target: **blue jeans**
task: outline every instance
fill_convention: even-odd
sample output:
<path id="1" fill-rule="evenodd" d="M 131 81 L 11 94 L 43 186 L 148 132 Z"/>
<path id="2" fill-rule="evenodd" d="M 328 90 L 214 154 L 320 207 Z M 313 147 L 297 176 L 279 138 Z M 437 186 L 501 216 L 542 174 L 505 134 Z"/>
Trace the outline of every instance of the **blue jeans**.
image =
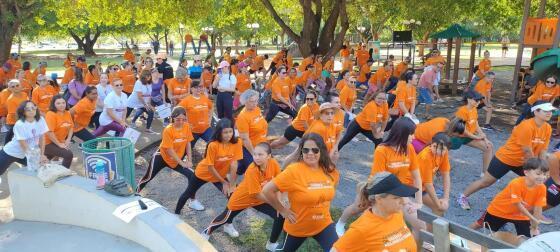
<path id="1" fill-rule="evenodd" d="M 238 165 L 237 174 L 239 175 L 243 175 L 247 169 L 253 161 L 253 158 L 250 152 L 244 147 L 243 148 L 243 159 L 242 159 L 238 161 Z"/>
<path id="2" fill-rule="evenodd" d="M 292 118 L 295 118 L 296 114 L 296 112 L 283 103 L 281 108 L 276 102 L 272 101 L 270 104 L 268 112 L 265 119 L 268 122 L 272 121 L 274 119 L 278 112 L 280 112 L 280 111 L 288 115 Z"/>
<path id="3" fill-rule="evenodd" d="M 229 92 L 218 92 L 216 100 L 216 104 L 217 114 L 219 119 L 226 118 L 227 118 L 233 122 L 233 93 Z"/>
<path id="4" fill-rule="evenodd" d="M 147 116 L 146 129 L 150 129 L 153 121 L 154 115 L 154 111 L 149 111 L 145 108 L 137 108 L 134 116 L 133 117 L 131 122 L 132 122 L 134 125 L 136 121 L 143 113 L 147 113 L 148 117 Z"/>
<path id="5" fill-rule="evenodd" d="M 428 105 L 432 104 L 433 102 L 433 100 L 431 94 L 431 90 L 427 88 L 421 87 L 419 88 L 418 101 L 420 103 L 424 103 Z"/>
<path id="6" fill-rule="evenodd" d="M 211 139 L 213 132 L 212 128 L 208 127 L 210 128 L 206 129 L 203 133 L 194 133 L 192 134 L 194 139 L 195 140 L 191 141 L 191 146 L 193 149 L 195 145 L 200 138 L 201 138 L 207 143 L 209 143 Z"/>

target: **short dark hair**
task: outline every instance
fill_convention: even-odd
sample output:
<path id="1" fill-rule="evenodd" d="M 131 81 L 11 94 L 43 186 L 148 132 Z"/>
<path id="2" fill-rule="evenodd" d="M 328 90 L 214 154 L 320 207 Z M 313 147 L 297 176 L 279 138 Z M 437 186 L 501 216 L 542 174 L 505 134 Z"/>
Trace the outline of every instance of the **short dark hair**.
<path id="1" fill-rule="evenodd" d="M 24 121 L 25 119 L 25 106 L 29 103 L 33 104 L 36 108 L 37 106 L 37 105 L 31 101 L 28 100 L 21 102 L 16 111 L 16 112 L 18 119 L 19 120 Z M 41 116 L 39 109 L 37 107 L 36 112 L 36 113 L 34 117 L 35 120 L 38 121 L 40 120 Z"/>
<path id="2" fill-rule="evenodd" d="M 397 119 L 391 129 L 387 138 L 383 141 L 381 145 L 388 146 L 396 148 L 397 153 L 402 154 L 406 154 L 408 149 L 408 139 L 410 135 L 414 134 L 416 127 L 415 123 L 409 118 L 405 117 L 400 117 L 402 118 Z"/>
<path id="3" fill-rule="evenodd" d="M 68 103 L 64 98 L 62 95 L 58 94 L 58 95 L 53 96 L 50 102 L 49 109 L 49 111 L 56 112 L 57 112 L 57 109 L 55 105 L 56 100 L 61 99 L 65 101 L 66 102 L 66 106 L 65 110 L 68 110 Z"/>
<path id="4" fill-rule="evenodd" d="M 451 144 L 450 138 L 447 134 L 446 132 L 437 132 L 432 138 L 432 145 L 433 143 L 437 144 L 437 147 L 444 146 L 447 148 L 450 148 Z"/>
<path id="5" fill-rule="evenodd" d="M 546 162 L 538 158 L 533 157 L 526 160 L 523 166 L 523 171 L 537 170 L 537 169 L 542 171 L 543 172 L 547 172 L 549 171 L 548 162 Z"/>
<path id="6" fill-rule="evenodd" d="M 464 132 L 466 127 L 466 123 L 463 119 L 456 117 L 452 119 L 447 126 L 447 130 L 446 131 L 448 135 L 451 135 L 453 133 L 461 134 L 461 136 Z"/>
<path id="7" fill-rule="evenodd" d="M 81 98 L 84 98 L 85 97 L 93 91 L 95 91 L 93 90 L 97 91 L 97 88 L 94 86 L 88 86 L 84 91 Z"/>
<path id="8" fill-rule="evenodd" d="M 74 67 L 74 79 L 79 82 L 83 82 L 83 74 L 82 69 L 78 67 Z"/>
<path id="9" fill-rule="evenodd" d="M 23 61 L 22 68 L 25 72 L 25 70 L 30 70 L 31 66 L 31 63 L 29 61 L 25 61 L 24 63 Z"/>

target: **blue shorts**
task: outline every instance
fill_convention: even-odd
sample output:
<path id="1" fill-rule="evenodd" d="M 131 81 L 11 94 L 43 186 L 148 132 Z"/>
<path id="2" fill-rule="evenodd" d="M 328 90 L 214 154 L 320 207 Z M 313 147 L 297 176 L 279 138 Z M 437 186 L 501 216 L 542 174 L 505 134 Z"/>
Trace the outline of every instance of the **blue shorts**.
<path id="1" fill-rule="evenodd" d="M 428 104 L 432 104 L 433 102 L 433 100 L 431 94 L 431 90 L 427 88 L 420 87 L 419 89 L 418 96 L 418 102 L 421 103 Z"/>

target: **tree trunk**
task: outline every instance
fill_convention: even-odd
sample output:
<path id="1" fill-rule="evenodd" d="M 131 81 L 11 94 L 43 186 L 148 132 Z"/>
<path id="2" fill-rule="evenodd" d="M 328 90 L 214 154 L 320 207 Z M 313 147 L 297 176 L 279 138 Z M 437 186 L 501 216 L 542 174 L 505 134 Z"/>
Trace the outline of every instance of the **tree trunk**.
<path id="1" fill-rule="evenodd" d="M 165 49 L 167 54 L 169 54 L 169 44 L 168 37 L 169 31 L 166 27 L 166 29 L 164 29 L 164 33 Z"/>
<path id="2" fill-rule="evenodd" d="M 74 40 L 75 40 L 78 45 L 78 48 L 82 48 L 83 51 L 85 56 L 95 56 L 96 54 L 94 50 L 94 46 L 101 33 L 101 32 L 97 26 L 95 33 L 92 38 L 91 35 L 91 29 L 87 29 L 85 34 L 82 38 L 73 31 L 74 30 L 69 30 L 69 33 Z"/>
<path id="3" fill-rule="evenodd" d="M 31 18 L 35 10 L 39 8 L 41 4 L 40 1 L 25 1 L 21 0 L 15 1 L 8 1 L 2 0 L 0 3 L 0 62 L 5 62 L 9 57 L 14 38 L 19 30 L 23 21 Z"/>
<path id="4" fill-rule="evenodd" d="M 425 45 L 419 45 L 418 48 L 418 55 L 419 57 L 423 57 L 424 55 L 424 51 Z M 429 36 L 429 32 L 427 31 L 423 34 L 421 42 L 423 43 L 427 43 Z"/>

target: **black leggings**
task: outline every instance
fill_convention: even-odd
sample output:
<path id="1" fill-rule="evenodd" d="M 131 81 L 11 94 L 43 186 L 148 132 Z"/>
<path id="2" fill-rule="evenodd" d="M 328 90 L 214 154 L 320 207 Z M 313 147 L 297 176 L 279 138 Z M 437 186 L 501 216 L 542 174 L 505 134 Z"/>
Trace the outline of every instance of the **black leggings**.
<path id="1" fill-rule="evenodd" d="M 366 130 L 360 127 L 354 118 L 350 123 L 347 128 L 345 133 L 338 146 L 338 150 L 340 150 L 359 133 L 363 134 L 365 136 L 374 143 L 376 148 L 382 141 L 382 139 L 376 139 L 373 135 L 372 131 L 370 130 Z"/>
<path id="2" fill-rule="evenodd" d="M 335 229 L 335 225 L 333 222 L 319 233 L 312 237 L 318 242 L 322 249 L 326 252 L 330 251 L 333 245 L 338 239 Z M 292 236 L 288 234 L 286 237 L 282 251 L 286 252 L 297 251 L 299 247 L 303 244 L 308 237 L 298 237 Z"/>
<path id="3" fill-rule="evenodd" d="M 0 150 L 0 175 L 2 175 L 9 167 L 12 163 L 16 162 L 20 164 L 25 166 L 27 165 L 26 160 L 25 158 L 22 159 L 11 156 L 7 154 L 4 150 Z"/>
<path id="4" fill-rule="evenodd" d="M 44 153 L 47 157 L 49 160 L 54 158 L 55 157 L 59 157 L 63 158 L 62 165 L 67 168 L 70 168 L 71 164 L 73 160 L 73 154 L 71 150 L 59 147 L 53 142 L 51 143 L 46 145 L 45 148 Z"/>
<path id="5" fill-rule="evenodd" d="M 288 115 L 292 118 L 295 118 L 296 114 L 296 111 L 288 107 L 284 103 L 280 104 L 281 106 L 277 105 L 280 103 L 273 101 L 272 101 L 269 106 L 267 114 L 265 119 L 268 122 L 272 121 L 280 111 Z"/>
<path id="6" fill-rule="evenodd" d="M 181 211 L 185 204 L 188 199 L 194 199 L 197 191 L 201 187 L 208 182 L 203 180 L 202 180 L 197 177 L 193 173 L 193 176 L 188 177 L 188 185 L 187 189 L 183 192 L 179 199 L 175 210 L 175 214 L 180 214 Z M 223 191 L 223 186 L 221 182 L 213 182 L 214 185 L 220 192 Z"/>
<path id="7" fill-rule="evenodd" d="M 490 213 L 486 212 L 483 216 L 483 222 L 487 222 L 489 224 L 490 228 L 493 232 L 497 231 L 507 223 L 513 223 L 515 227 L 517 235 L 523 235 L 530 238 L 531 237 L 530 232 L 530 221 L 528 220 L 512 220 L 499 217 L 490 214 Z"/>
<path id="8" fill-rule="evenodd" d="M 258 211 L 271 217 L 274 221 L 269 239 L 270 243 L 276 243 L 282 231 L 284 220 L 282 216 L 278 214 L 276 210 L 268 204 L 264 203 L 263 204 L 251 207 Z M 233 211 L 226 208 L 223 212 L 214 219 L 209 226 L 202 232 L 209 235 L 221 226 L 225 224 L 231 224 L 234 218 L 243 211 L 246 209 L 237 210 Z"/>
<path id="9" fill-rule="evenodd" d="M 142 178 L 138 183 L 137 192 L 140 192 L 147 184 L 149 182 L 165 167 L 170 167 L 163 159 L 158 149 L 153 155 L 145 175 Z M 192 177 L 194 174 L 192 170 L 178 165 L 171 169 L 183 175 L 188 178 Z"/>
<path id="10" fill-rule="evenodd" d="M 80 139 L 84 142 L 97 138 L 94 135 L 85 128 L 81 129 L 81 130 L 74 133 L 73 137 L 76 137 Z"/>

